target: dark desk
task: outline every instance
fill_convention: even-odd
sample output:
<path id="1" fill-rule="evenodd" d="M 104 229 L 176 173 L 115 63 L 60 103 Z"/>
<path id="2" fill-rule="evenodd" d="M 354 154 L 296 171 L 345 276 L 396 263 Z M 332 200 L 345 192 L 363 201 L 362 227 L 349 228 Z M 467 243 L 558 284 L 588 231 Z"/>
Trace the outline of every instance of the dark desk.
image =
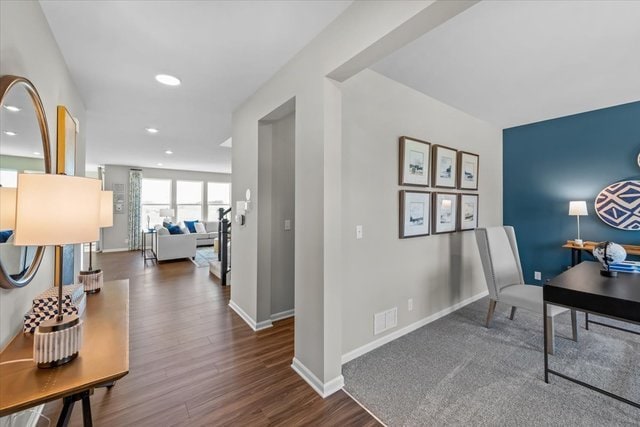
<path id="1" fill-rule="evenodd" d="M 565 307 L 633 323 L 640 324 L 640 275 L 631 273 L 619 273 L 617 278 L 604 277 L 599 274 L 600 264 L 595 262 L 583 262 L 578 265 L 566 271 L 550 281 L 543 289 L 543 307 L 544 315 L 542 319 L 546 319 L 547 304 L 559 305 Z M 548 368 L 548 355 L 544 351 L 545 382 L 549 383 L 548 374 L 550 373 L 604 394 L 608 396 L 640 408 L 640 403 L 631 401 Z M 544 321 L 545 349 L 547 344 L 547 325 Z"/>

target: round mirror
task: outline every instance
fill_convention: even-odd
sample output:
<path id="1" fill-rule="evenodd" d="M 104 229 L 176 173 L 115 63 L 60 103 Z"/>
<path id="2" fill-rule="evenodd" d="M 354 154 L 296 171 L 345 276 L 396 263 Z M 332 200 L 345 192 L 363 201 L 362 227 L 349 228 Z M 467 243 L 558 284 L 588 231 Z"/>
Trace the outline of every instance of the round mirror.
<path id="1" fill-rule="evenodd" d="M 0 286 L 8 289 L 27 285 L 35 275 L 44 254 L 44 247 L 27 247 L 14 245 L 16 193 L 18 173 L 51 173 L 48 129 L 45 115 L 41 100 L 35 88 L 30 81 L 21 77 L 13 76 L 1 76 L 0 81 Z"/>

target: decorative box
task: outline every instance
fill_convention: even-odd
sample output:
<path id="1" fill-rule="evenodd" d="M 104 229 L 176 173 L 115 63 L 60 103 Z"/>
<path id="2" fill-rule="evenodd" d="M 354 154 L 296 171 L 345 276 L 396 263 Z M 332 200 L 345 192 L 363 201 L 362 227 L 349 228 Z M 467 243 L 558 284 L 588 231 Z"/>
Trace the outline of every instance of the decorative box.
<path id="1" fill-rule="evenodd" d="M 24 321 L 23 332 L 33 333 L 37 327 L 43 322 L 47 320 L 52 319 L 58 314 L 57 306 L 52 307 L 47 307 L 36 310 L 32 310 L 24 315 Z M 83 291 L 80 299 L 75 305 L 63 306 L 63 314 L 68 315 L 75 314 L 78 316 L 82 316 L 86 307 L 86 296 Z"/>
<path id="2" fill-rule="evenodd" d="M 58 302 L 58 287 L 53 287 L 46 290 L 33 299 L 32 308 L 35 312 L 43 310 L 50 311 L 52 308 L 57 310 Z M 63 286 L 63 307 L 77 306 L 79 301 L 84 295 L 84 289 L 82 284 L 76 284 L 70 285 Z"/>
<path id="3" fill-rule="evenodd" d="M 614 264 L 609 265 L 609 270 L 614 271 L 621 272 L 636 273 L 640 273 L 640 261 L 622 261 L 622 262 Z"/>

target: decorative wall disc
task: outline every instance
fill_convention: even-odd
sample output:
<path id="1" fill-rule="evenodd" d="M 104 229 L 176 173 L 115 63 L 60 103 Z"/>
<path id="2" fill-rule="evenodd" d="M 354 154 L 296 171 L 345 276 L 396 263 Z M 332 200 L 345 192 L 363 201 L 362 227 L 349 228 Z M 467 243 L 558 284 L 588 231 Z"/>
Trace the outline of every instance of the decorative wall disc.
<path id="1" fill-rule="evenodd" d="M 619 229 L 631 231 L 640 231 L 640 181 L 633 180 L 621 181 L 610 185 L 602 190 L 596 198 L 595 205 L 595 211 L 602 221 L 611 226 Z"/>

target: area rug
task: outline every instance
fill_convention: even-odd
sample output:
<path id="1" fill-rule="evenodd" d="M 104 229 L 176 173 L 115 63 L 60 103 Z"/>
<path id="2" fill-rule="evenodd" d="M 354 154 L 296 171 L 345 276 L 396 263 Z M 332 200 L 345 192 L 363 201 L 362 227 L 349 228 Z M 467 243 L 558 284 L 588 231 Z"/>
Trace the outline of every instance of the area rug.
<path id="1" fill-rule="evenodd" d="M 196 256 L 193 261 L 197 267 L 209 267 L 209 263 L 212 261 L 217 260 L 217 253 L 213 251 L 213 246 L 209 246 L 205 247 L 201 247 L 197 248 L 196 252 Z"/>
<path id="2" fill-rule="evenodd" d="M 537 426 L 558 425 L 569 426 L 640 426 L 640 410 L 553 375 L 548 385 L 544 381 L 542 317 L 519 309 L 513 322 L 508 319 L 510 307 L 499 304 L 492 329 L 483 327 L 489 300 L 484 298 L 344 365 L 345 390 L 389 426 Z M 563 338 L 571 336 L 570 315 L 566 313 L 557 317 L 556 353 L 550 357 L 550 368 L 635 401 L 640 401 L 640 336 L 591 324 L 588 332 L 584 327 L 584 316 L 579 312 L 579 342 Z M 592 320 L 614 323 L 638 331 L 640 327 L 593 316 Z"/>

